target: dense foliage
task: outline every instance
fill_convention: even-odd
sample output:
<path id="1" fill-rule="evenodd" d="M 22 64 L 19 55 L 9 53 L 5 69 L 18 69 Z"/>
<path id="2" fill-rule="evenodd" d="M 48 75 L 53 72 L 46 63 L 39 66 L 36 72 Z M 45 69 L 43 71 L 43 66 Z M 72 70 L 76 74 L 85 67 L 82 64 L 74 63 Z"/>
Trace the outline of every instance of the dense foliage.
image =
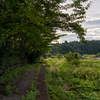
<path id="1" fill-rule="evenodd" d="M 9 65 L 6 64 L 14 64 L 19 60 L 27 59 L 29 62 L 34 62 L 42 56 L 47 52 L 48 52 L 50 45 L 51 47 L 51 42 L 58 39 L 58 38 L 63 35 L 59 35 L 55 33 L 57 29 L 68 31 L 78 34 L 78 39 L 79 37 L 81 41 L 84 41 L 85 30 L 80 23 L 83 22 L 85 17 L 86 11 L 90 5 L 88 2 L 86 6 L 83 6 L 83 3 L 87 2 L 89 0 L 72 0 L 71 4 L 67 2 L 66 5 L 61 5 L 61 3 L 63 3 L 67 1 L 68 0 L 0 0 L 0 66 L 3 66 L 2 68 Z M 68 14 L 67 10 L 71 8 L 73 10 L 71 14 Z M 62 13 L 62 9 L 66 11 L 65 13 Z M 13 61 L 12 59 L 17 59 Z"/>
<path id="2" fill-rule="evenodd" d="M 81 59 L 80 61 L 80 65 L 78 67 L 74 65 L 71 63 L 66 63 L 66 59 L 64 57 L 60 58 L 60 59 L 55 56 L 56 57 L 49 58 L 45 61 L 47 61 L 47 80 L 48 90 L 50 98 L 50 100 L 99 100 L 100 98 L 100 60 L 92 59 Z M 91 55 L 90 56 L 91 58 Z"/>
<path id="3" fill-rule="evenodd" d="M 79 58 L 79 54 L 77 52 L 71 53 L 73 52 L 70 52 L 65 55 L 66 61 L 67 63 L 78 66 L 80 63 L 79 59 L 80 60 Z"/>
<path id="4" fill-rule="evenodd" d="M 97 52 L 96 57 L 100 57 L 100 53 L 98 53 Z"/>
<path id="5" fill-rule="evenodd" d="M 81 54 L 96 54 L 100 52 L 100 40 L 94 40 L 90 41 L 87 41 L 87 44 L 85 44 L 81 42 L 76 41 L 70 42 L 65 41 L 64 43 L 60 44 L 57 46 L 53 46 L 51 53 L 53 54 L 62 53 L 60 54 L 65 54 L 71 51 L 72 52 L 77 52 Z"/>

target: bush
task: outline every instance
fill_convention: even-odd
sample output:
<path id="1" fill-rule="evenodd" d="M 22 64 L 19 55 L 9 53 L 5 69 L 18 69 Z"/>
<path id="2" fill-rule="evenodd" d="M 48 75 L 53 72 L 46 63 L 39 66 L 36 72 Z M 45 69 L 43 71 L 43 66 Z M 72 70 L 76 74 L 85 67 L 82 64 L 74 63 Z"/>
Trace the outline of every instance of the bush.
<path id="1" fill-rule="evenodd" d="M 79 57 L 79 53 L 75 52 L 74 53 L 70 52 L 69 53 L 65 55 L 65 57 L 68 63 L 70 63 L 70 64 L 78 66 L 80 63 Z"/>
<path id="2" fill-rule="evenodd" d="M 97 52 L 96 57 L 100 57 L 100 53 L 98 53 Z"/>

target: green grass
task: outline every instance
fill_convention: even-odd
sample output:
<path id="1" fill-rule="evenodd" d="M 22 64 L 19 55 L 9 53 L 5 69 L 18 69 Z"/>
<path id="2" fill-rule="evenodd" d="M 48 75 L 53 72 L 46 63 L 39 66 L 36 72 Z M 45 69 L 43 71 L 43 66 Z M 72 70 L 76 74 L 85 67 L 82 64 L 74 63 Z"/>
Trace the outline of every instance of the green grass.
<path id="1" fill-rule="evenodd" d="M 22 100 L 35 100 L 36 97 L 38 93 L 38 90 L 33 90 L 35 91 L 27 92 L 27 93 L 26 97 L 22 96 Z"/>
<path id="2" fill-rule="evenodd" d="M 78 67 L 74 65 L 72 65 L 66 62 L 65 58 L 60 59 L 56 58 L 50 58 L 46 60 L 47 64 L 47 77 L 48 91 L 50 96 L 50 100 L 66 100 L 66 97 L 67 97 L 68 100 L 100 100 L 100 60 L 92 60 L 88 59 L 88 60 L 83 59 Z M 58 81 L 64 92 L 64 93 L 66 96 L 64 96 L 56 81 L 55 80 L 56 77 L 57 82 Z M 67 84 L 69 88 L 66 90 L 63 88 L 64 84 Z M 59 80 L 59 77 L 63 78 L 62 79 L 62 81 Z M 54 77 L 55 75 L 55 78 Z"/>
<path id="3" fill-rule="evenodd" d="M 83 59 L 87 59 L 96 57 L 96 55 L 92 55 L 86 54 L 82 56 Z"/>
<path id="4" fill-rule="evenodd" d="M 61 91 L 60 88 L 57 83 L 54 77 L 52 72 L 47 68 L 47 79 L 48 89 L 50 100 L 64 100 L 65 98 L 65 97 Z"/>
<path id="5" fill-rule="evenodd" d="M 50 100 L 65 100 L 66 97 L 61 90 L 61 89 L 58 85 L 57 80 L 56 82 L 55 77 L 58 78 L 59 77 L 59 73 L 58 75 L 59 71 L 53 68 L 54 64 L 56 68 L 57 64 L 58 64 L 60 63 L 56 62 L 55 63 L 56 59 L 55 57 L 53 61 L 50 57 L 47 62 L 48 62 L 47 65 L 46 69 L 47 67 L 46 73 L 47 77 L 47 81 L 48 89 Z M 59 84 L 63 84 L 63 83 L 58 80 L 59 82 Z"/>

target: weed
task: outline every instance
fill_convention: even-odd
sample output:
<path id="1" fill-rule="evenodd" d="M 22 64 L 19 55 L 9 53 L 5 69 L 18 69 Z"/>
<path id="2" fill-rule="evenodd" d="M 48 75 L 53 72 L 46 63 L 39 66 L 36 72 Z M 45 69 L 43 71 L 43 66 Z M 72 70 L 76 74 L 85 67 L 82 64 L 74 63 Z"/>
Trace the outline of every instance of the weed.
<path id="1" fill-rule="evenodd" d="M 33 91 L 27 93 L 26 97 L 24 96 L 22 96 L 22 100 L 35 100 L 36 97 L 38 92 L 36 89 L 33 93 Z"/>
<path id="2" fill-rule="evenodd" d="M 17 93 L 19 93 L 19 89 L 17 87 L 15 91 Z"/>
<path id="3" fill-rule="evenodd" d="M 5 88 L 5 91 L 6 95 L 11 95 L 12 93 L 12 88 L 10 84 L 7 84 Z"/>
<path id="4" fill-rule="evenodd" d="M 65 84 L 67 83 L 70 88 L 70 90 L 66 90 L 64 91 L 66 96 L 67 96 L 67 99 L 70 100 L 100 100 L 100 60 L 88 59 L 81 59 L 80 61 L 80 65 L 78 67 L 74 67 L 76 66 L 72 64 L 74 63 L 67 63 L 65 62 L 65 58 L 60 59 L 55 57 L 54 58 L 50 58 L 46 60 L 47 62 L 47 70 L 46 75 L 47 73 L 47 82 L 49 95 L 51 100 L 66 100 L 65 96 L 64 98 L 60 97 L 63 95 L 61 91 L 60 89 L 59 91 L 58 85 L 57 85 L 53 75 L 54 74 L 56 79 L 57 79 L 63 90 L 63 84 Z M 59 77 L 63 77 L 62 78 L 63 81 L 59 81 Z M 89 58 L 90 58 L 89 55 L 85 55 Z M 59 70 L 58 72 L 56 69 L 56 68 Z M 93 56 L 95 55 L 91 56 L 91 57 L 95 57 Z"/>
<path id="5" fill-rule="evenodd" d="M 35 78 L 30 87 L 30 89 L 31 90 L 27 91 L 27 95 L 26 96 L 22 95 L 22 100 L 35 100 L 35 99 L 39 92 L 36 88 L 35 83 L 36 85 L 36 81 L 38 77 L 38 75 L 40 71 L 40 67 L 39 65 L 36 69 L 36 74 Z"/>
<path id="6" fill-rule="evenodd" d="M 27 75 L 33 68 L 33 66 L 35 66 L 39 65 L 40 67 L 40 64 L 28 64 L 21 67 L 18 67 L 11 70 L 6 71 L 1 77 L 0 75 L 0 84 L 3 84 L 5 87 L 5 91 L 7 95 L 11 94 L 11 93 L 13 89 L 12 90 L 13 87 L 11 86 L 14 86 L 19 78 L 19 77 L 23 77 Z M 37 71 L 38 71 L 39 74 L 39 67 Z M 24 73 L 22 76 L 23 71 Z M 18 90 L 15 91 L 18 92 Z"/>

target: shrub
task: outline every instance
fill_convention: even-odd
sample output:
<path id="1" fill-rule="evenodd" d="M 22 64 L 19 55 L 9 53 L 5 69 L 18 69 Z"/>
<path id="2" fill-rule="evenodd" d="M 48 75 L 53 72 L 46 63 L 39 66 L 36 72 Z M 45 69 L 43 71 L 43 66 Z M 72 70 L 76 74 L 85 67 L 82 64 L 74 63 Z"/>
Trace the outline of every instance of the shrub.
<path id="1" fill-rule="evenodd" d="M 70 52 L 69 53 L 65 55 L 65 57 L 68 63 L 70 63 L 70 64 L 78 66 L 80 63 L 79 57 L 79 53 L 75 52 L 74 53 Z"/>
<path id="2" fill-rule="evenodd" d="M 100 57 L 100 53 L 98 53 L 97 52 L 96 57 Z"/>

